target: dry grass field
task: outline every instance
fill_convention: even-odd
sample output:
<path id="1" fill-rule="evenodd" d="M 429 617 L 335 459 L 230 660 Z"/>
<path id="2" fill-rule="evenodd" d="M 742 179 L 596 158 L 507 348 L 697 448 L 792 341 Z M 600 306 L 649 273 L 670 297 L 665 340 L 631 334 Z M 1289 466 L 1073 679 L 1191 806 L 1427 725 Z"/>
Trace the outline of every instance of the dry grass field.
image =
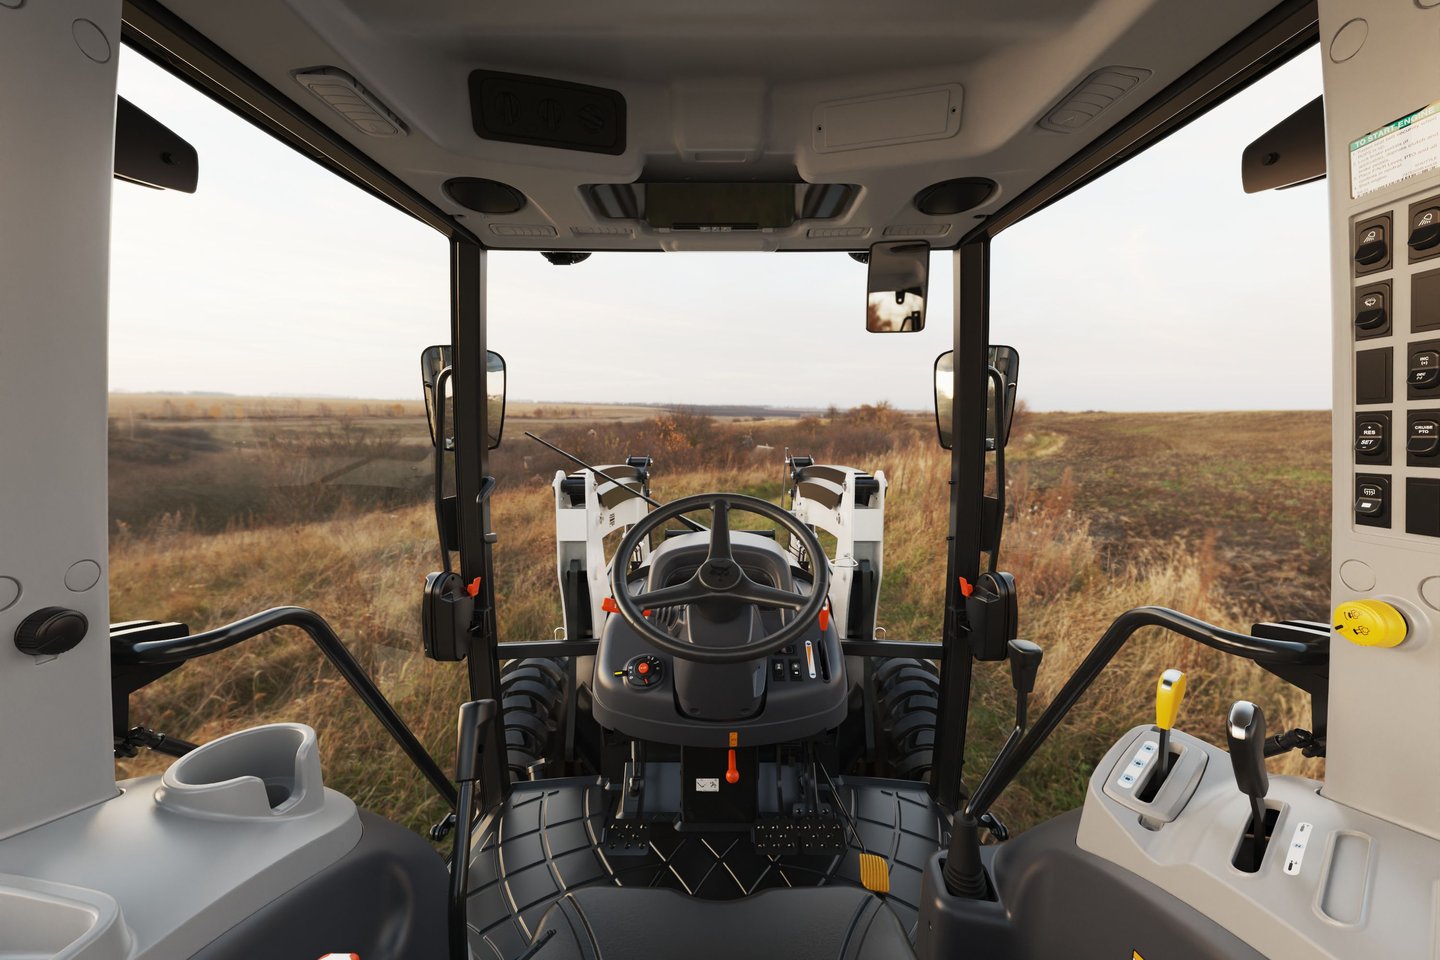
<path id="1" fill-rule="evenodd" d="M 318 401 L 268 401 L 276 419 L 251 418 L 241 398 L 219 398 L 220 418 L 155 418 L 131 397 L 120 397 L 112 421 L 112 618 L 179 619 L 200 631 L 267 607 L 295 602 L 328 617 L 437 757 L 451 756 L 455 707 L 463 695 L 463 670 L 421 657 L 417 609 L 422 577 L 436 566 L 428 437 L 418 404 L 390 418 L 379 404 L 319 412 Z M 1129 607 L 1157 602 L 1241 630 L 1256 619 L 1325 616 L 1328 587 L 1329 424 L 1325 413 L 1147 414 L 1029 414 L 1020 418 L 1010 449 L 1010 512 L 1001 567 L 1015 572 L 1021 589 L 1021 632 L 1046 648 L 1037 698 L 1050 697 L 1112 619 Z M 879 407 L 815 417 L 719 420 L 689 412 L 650 411 L 617 421 L 516 416 L 494 461 L 498 616 L 503 640 L 547 639 L 561 621 L 555 580 L 551 476 L 566 464 L 521 435 L 543 420 L 544 435 L 594 462 L 616 462 L 629 453 L 655 456 L 653 491 L 662 500 L 713 488 L 776 498 L 781 487 L 783 448 L 886 473 L 891 482 L 880 618 L 890 638 L 937 639 L 943 595 L 946 455 L 934 445 L 932 420 Z M 249 724 L 283 719 L 305 721 L 319 730 L 328 781 L 366 806 L 418 827 L 441 814 L 425 785 L 303 635 L 279 633 L 187 665 L 134 697 L 133 720 L 175 735 L 202 741 Z M 996 807 L 1014 828 L 1078 805 L 1093 765 L 1116 735 L 1151 716 L 1155 677 L 1167 666 L 1183 667 L 1191 678 L 1181 727 L 1211 739 L 1222 738 L 1224 710 L 1239 696 L 1263 703 L 1274 727 L 1309 724 L 1303 697 L 1257 668 L 1154 631 L 1136 637 Z M 979 664 L 966 777 L 974 783 L 1009 730 L 1013 696 L 1004 664 Z M 156 771 L 165 758 L 149 756 L 120 764 L 122 774 Z M 1272 771 L 1316 771 L 1315 763 L 1294 755 L 1272 762 Z M 247 413 L 225 417 L 232 401 Z"/>

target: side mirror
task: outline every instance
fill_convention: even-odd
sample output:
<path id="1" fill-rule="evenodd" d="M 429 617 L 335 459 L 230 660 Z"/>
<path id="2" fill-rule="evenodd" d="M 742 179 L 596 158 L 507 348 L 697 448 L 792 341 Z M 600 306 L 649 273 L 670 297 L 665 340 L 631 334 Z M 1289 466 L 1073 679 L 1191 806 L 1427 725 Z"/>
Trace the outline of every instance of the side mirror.
<path id="1" fill-rule="evenodd" d="M 899 241 L 874 244 L 869 250 L 868 266 L 866 330 L 873 333 L 916 332 L 924 329 L 930 248 L 926 241 Z"/>
<path id="2" fill-rule="evenodd" d="M 487 356 L 486 385 L 487 397 L 487 445 L 490 450 L 499 446 L 503 430 L 506 394 L 505 385 L 506 366 L 503 357 L 494 351 L 488 351 Z M 436 443 L 436 405 L 438 401 L 435 388 L 440 372 L 453 364 L 453 348 L 448 345 L 436 345 L 424 349 L 421 359 L 422 384 L 426 405 L 426 410 L 432 444 Z M 453 394 L 447 389 L 443 402 L 447 403 L 445 421 L 448 430 L 443 444 L 448 451 L 456 447 L 453 432 Z"/>
<path id="3" fill-rule="evenodd" d="M 1007 445 L 1013 420 L 1017 393 L 1019 360 L 1018 351 L 1010 346 L 997 345 L 989 347 L 989 366 L 997 372 L 1003 385 L 1003 405 L 1001 409 L 1001 425 L 1002 442 Z M 940 444 L 945 449 L 953 449 L 953 438 L 951 434 L 954 380 L 953 351 L 947 351 L 939 356 L 935 362 L 934 375 L 936 421 Z M 987 449 L 996 449 L 998 439 L 990 434 L 995 417 L 996 398 L 993 380 L 987 391 Z"/>

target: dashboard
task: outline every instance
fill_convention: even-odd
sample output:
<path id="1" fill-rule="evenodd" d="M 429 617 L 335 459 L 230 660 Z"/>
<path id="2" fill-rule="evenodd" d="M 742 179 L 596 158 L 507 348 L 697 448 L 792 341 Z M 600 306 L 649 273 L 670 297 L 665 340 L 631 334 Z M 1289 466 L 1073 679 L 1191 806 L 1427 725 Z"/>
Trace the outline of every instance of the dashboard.
<path id="1" fill-rule="evenodd" d="M 705 664 L 670 656 L 647 643 L 621 616 L 610 615 L 601 633 L 592 682 L 594 716 L 603 726 L 633 738 L 685 746 L 729 747 L 762 745 L 798 740 L 838 726 L 846 715 L 848 688 L 844 659 L 834 622 L 815 623 L 798 638 L 768 656 L 737 664 Z M 773 538 L 735 530 L 732 545 L 736 560 L 755 581 L 808 595 L 811 585 Z M 627 581 L 632 591 L 652 590 L 687 578 L 703 559 L 709 542 L 703 532 L 667 539 Z M 791 612 L 742 604 L 725 627 L 740 642 L 775 631 Z M 687 607 L 652 612 L 658 624 L 679 638 L 686 637 Z"/>

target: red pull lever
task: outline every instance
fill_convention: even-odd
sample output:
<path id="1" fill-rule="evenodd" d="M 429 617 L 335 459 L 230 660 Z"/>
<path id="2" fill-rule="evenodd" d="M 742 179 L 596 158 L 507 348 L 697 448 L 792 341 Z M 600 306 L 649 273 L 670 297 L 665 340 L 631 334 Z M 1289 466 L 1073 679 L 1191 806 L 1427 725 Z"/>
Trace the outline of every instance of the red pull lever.
<path id="1" fill-rule="evenodd" d="M 732 748 L 728 750 L 728 768 L 725 777 L 728 784 L 737 784 L 740 778 L 736 763 L 736 750 Z"/>

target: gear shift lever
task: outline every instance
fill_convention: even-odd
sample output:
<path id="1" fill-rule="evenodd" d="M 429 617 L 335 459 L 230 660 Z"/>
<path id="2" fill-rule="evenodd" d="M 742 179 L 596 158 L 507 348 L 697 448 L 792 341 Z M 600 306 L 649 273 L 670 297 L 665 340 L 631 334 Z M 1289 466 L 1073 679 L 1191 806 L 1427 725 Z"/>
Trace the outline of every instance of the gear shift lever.
<path id="1" fill-rule="evenodd" d="M 1159 731 L 1159 763 L 1157 781 L 1162 781 L 1168 774 L 1170 766 L 1170 732 L 1174 725 L 1186 690 L 1186 677 L 1182 671 L 1175 669 L 1167 669 L 1162 674 L 1157 684 L 1156 701 L 1156 724 Z"/>
<path id="2" fill-rule="evenodd" d="M 1267 840 L 1266 831 L 1266 811 L 1263 801 L 1268 792 L 1268 776 L 1264 763 L 1265 722 L 1263 712 L 1259 706 L 1251 702 L 1241 700 L 1232 705 L 1227 722 L 1227 742 L 1237 786 L 1251 801 L 1252 828 L 1254 859 L 1252 870 L 1258 871 L 1264 854 Z"/>

